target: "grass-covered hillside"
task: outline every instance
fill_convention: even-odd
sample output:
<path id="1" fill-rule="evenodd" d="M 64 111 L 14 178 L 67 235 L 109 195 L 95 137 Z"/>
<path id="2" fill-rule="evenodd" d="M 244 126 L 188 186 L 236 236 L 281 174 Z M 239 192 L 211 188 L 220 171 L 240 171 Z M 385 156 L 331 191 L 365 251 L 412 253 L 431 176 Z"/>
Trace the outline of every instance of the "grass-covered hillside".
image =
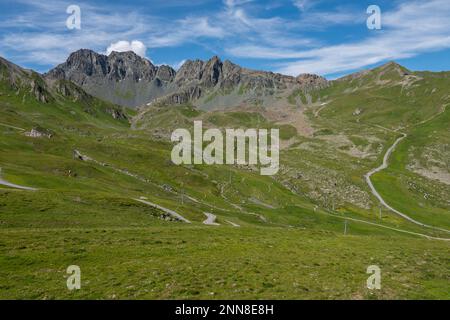
<path id="1" fill-rule="evenodd" d="M 446 182 L 426 175 L 426 170 L 448 172 L 449 110 L 444 108 L 448 101 L 448 77 L 417 73 L 411 83 L 388 72 L 379 77 L 369 74 L 334 82 L 327 88 L 288 99 L 281 113 L 249 108 L 222 110 L 211 112 L 200 110 L 191 105 L 155 107 L 137 112 L 123 109 L 90 96 L 73 83 L 65 81 L 46 82 L 37 74 L 1 60 L 0 66 L 0 243 L 0 298 L 39 299 L 130 299 L 134 298 L 169 299 L 183 298 L 206 299 L 327 299 L 448 298 L 450 278 L 448 272 L 450 242 L 426 237 L 444 238 L 449 236 L 445 231 L 426 228 L 411 223 L 385 208 L 381 209 L 364 180 L 364 174 L 380 164 L 385 151 L 402 132 L 409 134 L 395 151 L 389 169 L 374 175 L 374 183 L 389 203 L 425 223 L 449 230 L 450 190 Z M 280 172 L 274 176 L 261 176 L 258 169 L 246 166 L 174 165 L 170 159 L 172 144 L 169 139 L 171 130 L 181 127 L 190 129 L 194 120 L 203 120 L 205 127 L 236 128 L 279 128 L 282 144 Z M 66 286 L 66 268 L 70 265 L 81 266 L 82 288 L 70 292 Z M 366 268 L 376 264 L 382 269 L 382 290 L 368 290 Z M 206 212 L 216 216 L 215 225 L 204 224 Z M 295 119 L 300 119 L 312 130 L 306 135 Z M 191 222 L 186 224 L 168 213 L 170 209 Z"/>

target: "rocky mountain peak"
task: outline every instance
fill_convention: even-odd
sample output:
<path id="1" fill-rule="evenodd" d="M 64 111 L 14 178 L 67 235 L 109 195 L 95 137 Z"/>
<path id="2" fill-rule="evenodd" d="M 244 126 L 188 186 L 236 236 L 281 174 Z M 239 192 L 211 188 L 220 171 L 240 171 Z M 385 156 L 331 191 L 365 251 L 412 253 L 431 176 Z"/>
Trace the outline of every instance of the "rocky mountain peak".
<path id="1" fill-rule="evenodd" d="M 209 61 L 208 60 L 204 66 L 203 77 L 202 75 L 201 83 L 205 85 L 207 87 L 213 87 L 223 78 L 223 74 L 222 67 L 223 65 L 221 60 L 217 56 L 213 56 Z"/>
<path id="2" fill-rule="evenodd" d="M 181 67 L 178 71 L 175 78 L 175 83 L 178 85 L 183 85 L 191 82 L 196 80 L 200 80 L 201 79 L 203 75 L 203 71 L 204 63 L 202 60 L 187 60 Z"/>
<path id="3" fill-rule="evenodd" d="M 381 81 L 396 80 L 401 81 L 404 77 L 413 75 L 411 71 L 399 64 L 393 61 L 389 61 L 389 62 L 369 70 L 365 70 L 350 74 L 340 78 L 334 81 L 351 81 L 358 80 L 356 81 L 376 82 L 380 84 L 384 83 Z"/>
<path id="4" fill-rule="evenodd" d="M 158 67 L 156 77 L 161 80 L 167 82 L 171 82 L 175 79 L 176 73 L 176 71 L 172 68 L 171 67 L 166 65 L 161 65 L 163 66 Z"/>
<path id="5" fill-rule="evenodd" d="M 1 57 L 0 58 L 0 80 L 5 80 L 7 77 L 11 84 L 15 83 L 15 79 L 22 77 L 26 72 L 27 71 L 18 66 Z"/>
<path id="6" fill-rule="evenodd" d="M 102 99 L 125 106 L 134 107 L 147 102 L 165 93 L 165 88 L 175 77 L 176 72 L 170 66 L 164 66 L 158 67 L 154 65 L 147 59 L 143 58 L 131 51 L 123 52 L 112 51 L 108 56 L 86 49 L 81 49 L 71 54 L 67 60 L 45 74 L 46 79 L 55 80 L 69 80 L 80 86 L 89 93 Z"/>
<path id="7" fill-rule="evenodd" d="M 180 86 L 193 85 L 200 85 L 206 88 L 211 88 L 223 84 L 223 81 L 227 81 L 227 84 L 230 80 L 234 85 L 240 80 L 239 73 L 243 69 L 229 61 L 222 62 L 218 56 L 214 56 L 207 61 L 197 60 L 189 60 L 184 63 L 177 73 L 175 80 L 176 84 Z"/>
<path id="8" fill-rule="evenodd" d="M 139 56 L 132 51 L 124 52 L 118 52 L 114 51 L 107 57 L 108 67 L 108 71 L 110 79 L 118 81 L 128 78 L 136 82 L 140 81 L 144 79 L 150 81 L 156 76 L 157 68 L 148 60 Z"/>
<path id="9" fill-rule="evenodd" d="M 86 49 L 80 49 L 69 56 L 65 63 L 61 64 L 49 72 L 45 77 L 60 79 L 67 79 L 82 85 L 87 77 L 94 77 L 101 78 L 106 77 L 111 80 L 118 81 L 128 78 L 137 82 L 141 79 L 152 80 L 157 72 L 157 68 L 148 60 L 139 56 L 132 51 L 124 52 L 118 52 L 114 51 L 108 56 Z"/>
<path id="10" fill-rule="evenodd" d="M 99 54 L 91 50 L 87 49 L 81 49 L 69 55 L 66 64 L 66 69 L 71 70 L 79 70 L 89 76 L 96 74 L 107 75 L 107 56 Z"/>
<path id="11" fill-rule="evenodd" d="M 393 61 L 390 61 L 379 67 L 374 69 L 374 70 L 385 73 L 388 72 L 392 71 L 396 72 L 401 76 L 405 76 L 411 74 L 411 73 L 408 69 L 397 63 Z"/>

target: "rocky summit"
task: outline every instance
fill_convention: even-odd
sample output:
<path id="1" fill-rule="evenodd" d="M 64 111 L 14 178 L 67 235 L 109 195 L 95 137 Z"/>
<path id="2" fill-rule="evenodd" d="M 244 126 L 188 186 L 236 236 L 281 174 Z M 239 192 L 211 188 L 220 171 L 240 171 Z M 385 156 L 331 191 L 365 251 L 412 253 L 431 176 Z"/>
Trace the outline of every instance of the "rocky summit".
<path id="1" fill-rule="evenodd" d="M 91 50 L 81 49 L 71 54 L 65 63 L 59 65 L 45 74 L 45 78 L 50 80 L 59 79 L 64 79 L 69 80 L 79 85 L 87 92 L 99 98 L 124 106 L 131 107 L 143 104 L 157 97 L 164 95 L 168 83 L 172 82 L 175 76 L 175 71 L 171 68 L 167 66 L 158 67 L 154 65 L 148 60 L 141 57 L 132 52 L 113 52 L 108 56 L 97 53 Z"/>

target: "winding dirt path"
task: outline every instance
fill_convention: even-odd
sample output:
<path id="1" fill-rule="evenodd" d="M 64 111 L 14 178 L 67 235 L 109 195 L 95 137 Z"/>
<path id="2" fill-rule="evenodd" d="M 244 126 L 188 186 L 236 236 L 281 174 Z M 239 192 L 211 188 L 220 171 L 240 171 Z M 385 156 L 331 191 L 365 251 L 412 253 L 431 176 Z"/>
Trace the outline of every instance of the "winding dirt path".
<path id="1" fill-rule="evenodd" d="M 23 190 L 34 191 L 39 190 L 36 188 L 23 186 L 11 183 L 7 181 L 2 179 L 1 176 L 1 167 L 0 170 L 0 185 L 4 185 L 5 186 L 14 188 Z"/>
<path id="2" fill-rule="evenodd" d="M 82 161 L 89 161 L 101 166 L 106 167 L 120 173 L 134 178 L 138 180 L 152 185 L 166 192 L 182 197 L 198 204 L 202 204 L 211 208 L 226 211 L 230 211 L 230 210 L 223 208 L 218 207 L 214 205 L 204 202 L 202 202 L 191 196 L 184 194 L 182 194 L 170 188 L 167 188 L 164 184 L 162 185 L 154 182 L 148 179 L 137 174 L 131 172 L 125 169 L 121 169 L 114 166 L 108 163 L 104 163 L 86 155 L 75 149 L 74 154 L 75 157 Z"/>
<path id="3" fill-rule="evenodd" d="M 381 171 L 387 168 L 389 159 L 392 153 L 400 142 L 407 137 L 407 134 L 401 132 L 402 136 L 398 138 L 390 148 L 389 148 L 384 156 L 382 165 L 370 171 L 365 175 L 365 179 L 371 190 L 374 196 L 379 200 L 381 204 L 389 210 L 395 213 L 405 219 L 417 225 L 445 232 L 450 233 L 450 231 L 445 229 L 432 226 L 422 223 L 395 209 L 388 204 L 386 202 L 378 192 L 374 186 L 371 180 L 371 176 L 376 173 Z M 440 238 L 438 239 L 445 240 L 449 239 Z"/>
<path id="4" fill-rule="evenodd" d="M 18 130 L 23 131 L 25 131 L 25 129 L 18 127 L 10 125 L 4 123 L 0 123 L 0 126 L 2 126 Z"/>
<path id="5" fill-rule="evenodd" d="M 217 226 L 221 224 L 215 222 L 216 220 L 216 216 L 214 214 L 206 212 L 203 213 L 206 215 L 207 219 L 203 221 L 203 224 L 208 225 L 210 225 Z"/>
<path id="6" fill-rule="evenodd" d="M 327 106 L 328 102 L 325 102 L 321 104 L 319 108 L 320 109 L 317 109 L 314 113 L 314 115 L 316 118 L 319 117 L 319 113 Z"/>
<path id="7" fill-rule="evenodd" d="M 240 227 L 240 225 L 228 220 L 225 220 L 225 221 L 234 227 Z"/>
<path id="8" fill-rule="evenodd" d="M 191 222 L 176 212 L 167 208 L 163 207 L 151 202 L 145 200 L 139 199 L 133 199 L 137 201 L 148 205 L 163 211 L 177 219 L 182 221 L 186 223 L 191 223 Z"/>

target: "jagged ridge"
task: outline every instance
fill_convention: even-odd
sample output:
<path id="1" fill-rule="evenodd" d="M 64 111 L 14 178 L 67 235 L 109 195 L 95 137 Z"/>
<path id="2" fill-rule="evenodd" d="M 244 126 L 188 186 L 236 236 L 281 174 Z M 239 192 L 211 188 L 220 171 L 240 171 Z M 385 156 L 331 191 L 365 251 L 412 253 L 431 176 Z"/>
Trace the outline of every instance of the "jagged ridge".
<path id="1" fill-rule="evenodd" d="M 81 49 L 71 54 L 66 62 L 49 71 L 45 76 L 48 79 L 65 79 L 75 82 L 88 92 L 100 98 L 129 107 L 134 107 L 155 102 L 173 104 L 178 104 L 195 101 L 200 106 L 210 107 L 214 102 L 232 106 L 279 93 L 288 90 L 300 89 L 309 90 L 326 86 L 328 80 L 315 75 L 303 75 L 295 77 L 268 72 L 245 69 L 227 60 L 223 62 L 216 56 L 207 61 L 197 60 L 187 60 L 177 72 L 169 66 L 155 66 L 149 60 L 140 57 L 132 52 L 112 52 L 109 56 L 103 55 L 87 49 Z M 235 96 L 225 101 L 218 101 L 214 96 L 225 96 L 231 94 L 234 90 Z"/>

